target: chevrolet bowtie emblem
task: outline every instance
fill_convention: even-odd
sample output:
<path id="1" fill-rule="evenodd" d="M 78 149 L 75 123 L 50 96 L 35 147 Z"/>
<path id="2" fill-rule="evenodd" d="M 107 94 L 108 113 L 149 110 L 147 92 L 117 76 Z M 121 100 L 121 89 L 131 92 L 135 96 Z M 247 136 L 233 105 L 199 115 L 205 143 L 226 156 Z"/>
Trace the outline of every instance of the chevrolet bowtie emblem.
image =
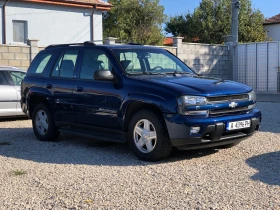
<path id="1" fill-rule="evenodd" d="M 230 108 L 234 108 L 239 104 L 235 102 L 231 102 L 229 105 Z"/>

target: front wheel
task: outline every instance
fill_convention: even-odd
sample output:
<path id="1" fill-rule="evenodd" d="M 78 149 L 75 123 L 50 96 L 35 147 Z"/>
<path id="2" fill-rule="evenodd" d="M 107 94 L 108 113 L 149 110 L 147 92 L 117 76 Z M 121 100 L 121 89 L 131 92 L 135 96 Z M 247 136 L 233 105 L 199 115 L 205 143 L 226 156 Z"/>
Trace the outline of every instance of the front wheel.
<path id="1" fill-rule="evenodd" d="M 136 113 L 132 118 L 129 124 L 128 132 L 129 142 L 131 148 L 135 155 L 140 159 L 150 161 L 156 161 L 164 158 L 168 156 L 172 149 L 172 145 L 169 138 L 168 134 L 164 125 L 163 119 L 159 116 L 148 110 L 143 110 Z"/>
<path id="2" fill-rule="evenodd" d="M 45 104 L 38 104 L 35 108 L 32 115 L 32 124 L 34 133 L 39 140 L 44 141 L 55 141 L 57 140 L 59 136 L 59 132 L 55 126 L 50 112 L 48 108 Z"/>

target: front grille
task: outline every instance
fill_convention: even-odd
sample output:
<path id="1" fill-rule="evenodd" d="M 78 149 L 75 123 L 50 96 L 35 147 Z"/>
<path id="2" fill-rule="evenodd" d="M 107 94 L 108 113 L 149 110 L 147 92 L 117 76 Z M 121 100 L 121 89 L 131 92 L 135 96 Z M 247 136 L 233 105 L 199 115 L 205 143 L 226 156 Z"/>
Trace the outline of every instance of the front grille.
<path id="1" fill-rule="evenodd" d="M 209 97 L 207 98 L 208 102 L 206 103 L 211 104 L 221 104 L 226 103 L 228 104 L 232 102 L 248 101 L 249 99 L 249 98 L 248 94 L 241 94 L 237 95 L 222 96 L 214 97 Z M 231 108 L 229 107 L 225 109 L 209 110 L 209 114 L 213 116 L 221 116 L 227 114 L 243 114 L 255 107 L 250 106 L 240 107 Z"/>
<path id="2" fill-rule="evenodd" d="M 223 96 L 213 97 L 209 97 L 207 98 L 208 102 L 208 104 L 222 103 L 225 102 L 237 101 L 248 100 L 249 98 L 248 99 L 248 94 L 238 94 L 240 95 L 235 95 Z"/>
<path id="3" fill-rule="evenodd" d="M 248 111 L 250 109 L 247 107 L 243 107 L 239 108 L 228 109 L 216 110 L 210 110 L 210 115 L 218 115 L 222 114 L 237 113 L 243 113 Z"/>

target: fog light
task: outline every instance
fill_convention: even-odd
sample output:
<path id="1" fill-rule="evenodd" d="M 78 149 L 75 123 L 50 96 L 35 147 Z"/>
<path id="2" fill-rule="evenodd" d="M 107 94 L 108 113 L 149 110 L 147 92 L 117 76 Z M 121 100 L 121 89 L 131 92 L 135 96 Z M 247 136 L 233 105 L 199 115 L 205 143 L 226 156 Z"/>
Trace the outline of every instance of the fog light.
<path id="1" fill-rule="evenodd" d="M 191 127 L 190 132 L 190 134 L 195 134 L 199 133 L 200 129 L 200 127 Z"/>

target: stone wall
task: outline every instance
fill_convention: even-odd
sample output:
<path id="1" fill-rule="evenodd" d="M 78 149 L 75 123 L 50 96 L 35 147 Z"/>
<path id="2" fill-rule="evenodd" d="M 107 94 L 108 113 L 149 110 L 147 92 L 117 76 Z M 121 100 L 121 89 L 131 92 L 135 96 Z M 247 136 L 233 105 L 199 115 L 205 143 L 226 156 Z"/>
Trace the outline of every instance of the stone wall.
<path id="1" fill-rule="evenodd" d="M 0 66 L 12 66 L 20 68 L 26 71 L 30 64 L 30 48 L 29 46 L 21 45 L 0 45 Z"/>
<path id="2" fill-rule="evenodd" d="M 232 72 L 230 72 L 230 64 L 229 59 L 230 59 L 228 46 L 224 45 L 196 44 L 198 43 L 183 43 L 181 38 L 175 37 L 173 42 L 177 49 L 177 56 L 196 72 L 200 74 L 223 79 L 231 79 Z"/>
<path id="3" fill-rule="evenodd" d="M 175 55 L 177 55 L 177 47 L 167 46 L 157 46 L 166 50 L 167 50 Z"/>
<path id="4" fill-rule="evenodd" d="M 45 49 L 45 47 L 38 47 L 38 40 L 29 40 L 27 45 L 10 45 L 12 44 L 6 45 L 1 45 L 0 43 L 0 66 L 10 66 L 17 67 L 23 70 L 27 70 L 32 60 L 41 50 Z"/>
<path id="5" fill-rule="evenodd" d="M 182 38 L 178 37 L 173 37 L 173 46 L 158 46 L 165 49 L 176 55 L 191 68 L 196 72 L 200 74 L 206 75 L 211 77 L 215 77 L 223 79 L 232 79 L 232 73 L 230 70 L 230 59 L 228 46 L 224 45 L 211 45 L 207 44 L 185 43 L 182 42 Z M 12 66 L 27 70 L 30 64 L 30 62 L 37 54 L 39 52 L 45 48 L 43 47 L 38 47 L 38 40 L 29 40 L 27 45 L 0 45 L 0 66 Z M 108 39 L 104 40 L 106 44 L 115 44 L 115 39 Z"/>

